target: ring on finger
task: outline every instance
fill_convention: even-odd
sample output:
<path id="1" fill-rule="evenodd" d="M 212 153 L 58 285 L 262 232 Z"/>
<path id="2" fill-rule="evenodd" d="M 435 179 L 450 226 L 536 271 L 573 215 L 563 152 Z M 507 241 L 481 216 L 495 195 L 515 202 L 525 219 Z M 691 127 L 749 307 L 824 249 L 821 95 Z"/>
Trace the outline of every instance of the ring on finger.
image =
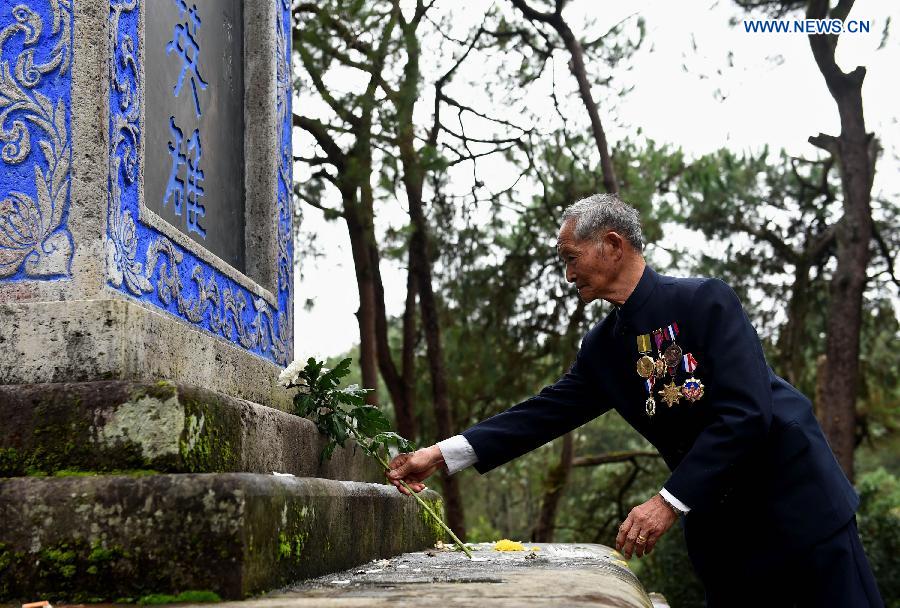
<path id="1" fill-rule="evenodd" d="M 636 538 L 635 542 L 638 544 L 642 545 L 646 543 L 647 539 L 644 535 L 640 535 Z"/>

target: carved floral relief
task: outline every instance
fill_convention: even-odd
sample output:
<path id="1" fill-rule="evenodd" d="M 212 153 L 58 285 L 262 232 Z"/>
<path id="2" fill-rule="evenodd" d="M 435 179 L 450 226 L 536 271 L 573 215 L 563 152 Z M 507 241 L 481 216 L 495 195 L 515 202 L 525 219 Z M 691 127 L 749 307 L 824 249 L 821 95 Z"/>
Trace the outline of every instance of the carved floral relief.
<path id="1" fill-rule="evenodd" d="M 69 200 L 71 154 L 70 131 L 70 98 L 72 50 L 72 8 L 68 0 L 47 0 L 43 2 L 20 3 L 0 14 L 0 170 L 0 280 L 61 278 L 70 275 L 74 244 L 66 223 Z"/>

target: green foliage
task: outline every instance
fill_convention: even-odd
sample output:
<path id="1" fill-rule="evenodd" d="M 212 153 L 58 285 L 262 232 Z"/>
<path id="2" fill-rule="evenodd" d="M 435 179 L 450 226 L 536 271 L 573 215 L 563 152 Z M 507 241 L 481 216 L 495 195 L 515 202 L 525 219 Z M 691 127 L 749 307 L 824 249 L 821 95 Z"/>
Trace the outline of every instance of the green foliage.
<path id="1" fill-rule="evenodd" d="M 857 518 L 860 536 L 883 598 L 888 608 L 900 608 L 900 479 L 884 469 L 878 469 L 860 477 L 858 487 L 861 499 L 861 503 Z"/>
<path id="2" fill-rule="evenodd" d="M 740 154 L 724 149 L 692 161 L 673 184 L 678 199 L 673 205 L 673 220 L 703 235 L 707 242 L 719 245 L 714 255 L 701 246 L 680 255 L 693 269 L 693 274 L 723 278 L 739 294 L 763 341 L 770 364 L 776 372 L 810 397 L 816 394 L 817 357 L 824 353 L 829 288 L 837 246 L 833 228 L 841 216 L 840 179 L 831 161 L 806 160 L 764 150 L 756 154 Z M 858 436 L 876 439 L 895 430 L 900 401 L 900 366 L 893 345 L 900 336 L 900 329 L 892 301 L 893 288 L 886 273 L 872 273 L 864 302 L 860 344 L 861 383 Z M 886 242 L 895 243 L 898 233 L 897 210 L 888 204 L 875 210 L 875 219 Z M 873 249 L 873 262 L 879 254 Z"/>
<path id="3" fill-rule="evenodd" d="M 371 390 L 352 385 L 342 389 L 337 388 L 342 378 L 350 374 L 351 358 L 344 358 L 330 371 L 323 362 L 310 357 L 301 368 L 302 361 L 294 361 L 282 372 L 279 382 L 287 388 L 295 387 L 299 389 L 294 398 L 295 411 L 298 415 L 307 416 L 315 422 L 319 431 L 327 437 L 328 441 L 321 454 L 320 459 L 330 458 L 335 448 L 343 445 L 346 440 L 352 437 L 360 448 L 369 456 L 377 460 L 386 471 L 389 467 L 387 459 L 383 458 L 382 453 L 415 451 L 416 447 L 412 442 L 390 430 L 390 423 L 378 408 L 365 404 L 365 395 Z M 458 547 L 471 559 L 471 552 L 447 525 L 434 508 L 438 505 L 429 504 L 401 480 L 400 482 L 422 507 L 426 525 L 448 532 Z M 280 554 L 284 557 L 291 547 L 281 538 Z M 297 552 L 303 547 L 300 540 Z"/>
<path id="4" fill-rule="evenodd" d="M 416 449 L 412 442 L 391 431 L 390 422 L 379 408 L 365 403 L 365 395 L 372 389 L 364 389 L 355 384 L 339 389 L 341 379 L 350 374 L 351 358 L 343 358 L 334 369 L 325 368 L 325 362 L 310 357 L 302 369 L 295 370 L 296 362 L 285 372 L 295 374 L 286 385 L 300 389 L 294 397 L 294 413 L 314 421 L 319 431 L 329 439 L 319 456 L 322 460 L 330 458 L 336 448 L 352 437 L 367 454 L 376 458 L 380 451 L 389 452 L 392 448 L 403 453 Z"/>
<path id="5" fill-rule="evenodd" d="M 138 604 L 143 605 L 153 605 L 177 603 L 212 603 L 221 601 L 219 595 L 212 591 L 204 590 L 188 590 L 175 595 L 163 594 L 151 594 L 143 596 L 138 600 Z"/>

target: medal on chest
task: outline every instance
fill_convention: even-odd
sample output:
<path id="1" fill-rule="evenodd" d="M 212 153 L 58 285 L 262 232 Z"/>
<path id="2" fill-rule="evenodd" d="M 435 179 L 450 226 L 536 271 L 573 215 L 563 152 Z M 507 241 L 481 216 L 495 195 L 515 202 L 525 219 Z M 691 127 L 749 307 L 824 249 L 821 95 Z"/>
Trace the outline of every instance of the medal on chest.
<path id="1" fill-rule="evenodd" d="M 643 378 L 647 379 L 654 375 L 654 359 L 650 356 L 652 353 L 649 333 L 637 337 L 637 344 L 640 355 L 636 365 L 637 373 Z"/>
<path id="2" fill-rule="evenodd" d="M 649 418 L 656 414 L 656 394 L 670 408 L 678 404 L 683 399 L 691 403 L 698 401 L 704 394 L 704 387 L 702 382 L 693 375 L 699 364 L 691 353 L 684 353 L 676 341 L 679 331 L 677 323 L 673 323 L 650 333 L 637 336 L 637 348 L 639 355 L 636 365 L 637 374 L 643 379 L 647 395 L 644 409 Z M 689 377 L 682 384 L 678 384 L 676 378 L 681 367 Z M 659 391 L 654 391 L 657 380 L 663 385 Z M 653 351 L 654 344 L 656 348 L 656 358 Z"/>
<path id="3" fill-rule="evenodd" d="M 698 364 L 690 352 L 683 357 L 685 373 L 692 375 L 684 382 L 681 390 L 682 394 L 689 402 L 697 402 L 704 394 L 704 387 L 701 381 L 692 376 Z"/>

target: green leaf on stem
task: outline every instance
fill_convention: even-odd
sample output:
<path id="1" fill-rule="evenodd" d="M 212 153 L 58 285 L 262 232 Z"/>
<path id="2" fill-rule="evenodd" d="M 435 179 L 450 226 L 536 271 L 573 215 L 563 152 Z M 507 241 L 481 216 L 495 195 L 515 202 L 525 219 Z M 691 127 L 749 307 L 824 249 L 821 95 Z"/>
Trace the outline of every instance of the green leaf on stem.
<path id="1" fill-rule="evenodd" d="M 360 405 L 349 412 L 349 415 L 356 420 L 356 428 L 362 435 L 371 437 L 390 430 L 390 422 L 382 411 L 376 407 L 368 405 Z"/>

